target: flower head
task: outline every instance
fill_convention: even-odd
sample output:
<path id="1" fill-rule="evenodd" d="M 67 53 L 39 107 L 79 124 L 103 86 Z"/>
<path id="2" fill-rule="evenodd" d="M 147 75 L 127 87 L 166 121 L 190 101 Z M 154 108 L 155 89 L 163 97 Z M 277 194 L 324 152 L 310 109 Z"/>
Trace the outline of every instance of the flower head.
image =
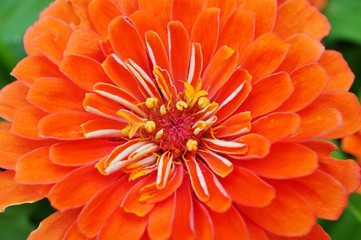
<path id="1" fill-rule="evenodd" d="M 28 56 L 20 62 L 12 73 L 18 80 L 3 89 L 0 96 L 0 115 L 9 122 L 0 125 L 1 137 L 0 149 L 5 158 L 0 159 L 2 191 L 10 194 L 0 198 L 0 206 L 4 207 L 23 202 L 32 202 L 46 197 L 58 211 L 49 217 L 30 235 L 30 239 L 82 238 L 165 239 L 273 239 L 293 237 L 329 237 L 316 222 L 317 218 L 337 219 L 347 204 L 347 196 L 359 187 L 359 168 L 354 161 L 337 161 L 329 156 L 337 147 L 322 139 L 340 138 L 353 133 L 361 128 L 361 109 L 356 97 L 348 92 L 354 76 L 339 53 L 325 49 L 319 41 L 329 33 L 329 25 L 325 17 L 303 0 L 290 0 L 280 4 L 273 0 L 215 1 L 205 0 L 167 1 L 56 0 L 41 15 L 39 20 L 27 31 L 24 41 Z"/>

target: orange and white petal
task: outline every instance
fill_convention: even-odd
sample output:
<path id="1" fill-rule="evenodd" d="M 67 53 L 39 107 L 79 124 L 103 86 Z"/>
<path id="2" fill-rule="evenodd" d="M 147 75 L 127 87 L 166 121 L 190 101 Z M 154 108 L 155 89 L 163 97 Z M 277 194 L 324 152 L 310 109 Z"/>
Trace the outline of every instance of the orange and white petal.
<path id="1" fill-rule="evenodd" d="M 163 189 L 167 185 L 170 172 L 171 172 L 173 164 L 172 165 L 173 159 L 173 154 L 169 152 L 166 152 L 161 155 L 159 159 L 157 176 L 156 185 L 158 189 Z"/>
<path id="2" fill-rule="evenodd" d="M 215 135 L 219 138 L 236 137 L 243 134 L 248 133 L 251 129 L 251 125 L 253 129 L 253 123 L 251 123 L 252 118 L 251 116 L 251 112 L 247 111 L 246 112 L 242 112 L 235 114 L 234 114 L 222 123 L 216 127 L 215 131 Z"/>
<path id="3" fill-rule="evenodd" d="M 266 156 L 270 151 L 271 144 L 269 140 L 264 136 L 259 134 L 251 133 L 247 134 L 239 137 L 235 139 L 236 142 L 240 142 L 246 144 L 247 146 L 248 151 L 246 153 L 242 155 L 238 155 L 230 154 L 234 159 L 242 159 L 244 160 L 254 158 L 262 158 Z"/>
<path id="4" fill-rule="evenodd" d="M 168 62 L 167 48 L 166 50 L 167 45 L 163 45 L 165 44 L 157 33 L 153 31 L 149 31 L 145 33 L 146 46 L 148 51 L 149 57 L 153 65 L 154 66 L 158 66 L 162 69 L 168 70 L 169 72 L 170 68 L 169 61 Z"/>
<path id="5" fill-rule="evenodd" d="M 225 177 L 230 174 L 233 170 L 233 165 L 231 161 L 224 157 L 206 149 L 201 149 L 198 153 L 198 155 L 202 158 L 204 162 L 206 162 L 210 169 L 219 176 L 224 178 Z"/>
<path id="6" fill-rule="evenodd" d="M 119 137 L 124 136 L 121 131 L 120 129 L 124 129 L 127 125 L 126 123 L 107 119 L 97 119 L 95 120 L 91 120 L 81 124 L 81 129 L 86 139 L 94 138 L 111 137 Z"/>
<path id="7" fill-rule="evenodd" d="M 248 150 L 247 144 L 236 141 L 228 141 L 216 139 L 204 138 L 202 140 L 202 144 L 205 148 L 215 152 L 226 154 L 237 155 L 241 155 L 245 154 Z"/>

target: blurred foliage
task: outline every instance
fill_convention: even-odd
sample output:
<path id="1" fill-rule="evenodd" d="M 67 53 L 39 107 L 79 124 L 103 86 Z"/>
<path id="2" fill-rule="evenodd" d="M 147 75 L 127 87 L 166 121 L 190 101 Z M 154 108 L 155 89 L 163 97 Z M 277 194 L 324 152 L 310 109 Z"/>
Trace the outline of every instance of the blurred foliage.
<path id="1" fill-rule="evenodd" d="M 25 30 L 38 18 L 39 12 L 49 4 L 52 0 L 0 0 L 0 88 L 13 80 L 9 74 L 18 61 L 25 56 L 22 40 Z M 328 4 L 324 11 L 330 22 L 332 27 L 331 34 L 323 41 L 328 49 L 335 49 L 342 52 L 356 76 L 356 79 L 352 89 L 361 99 L 361 0 L 329 0 Z M 20 240 L 25 239 L 29 232 L 36 228 L 41 220 L 53 211 L 46 199 L 37 203 L 8 207 L 4 213 L 0 214 L 0 240 Z M 361 239 L 361 196 L 357 194 L 350 195 L 349 205 L 341 217 L 338 221 L 320 221 L 323 226 L 331 236 L 333 240 L 356 240 Z M 343 152 L 337 152 L 334 156 L 343 159 L 347 157 Z"/>

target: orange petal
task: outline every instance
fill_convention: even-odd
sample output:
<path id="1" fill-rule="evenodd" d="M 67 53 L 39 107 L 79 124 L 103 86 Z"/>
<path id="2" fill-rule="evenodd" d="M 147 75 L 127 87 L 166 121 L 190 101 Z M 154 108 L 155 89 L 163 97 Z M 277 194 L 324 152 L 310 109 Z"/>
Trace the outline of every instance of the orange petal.
<path id="1" fill-rule="evenodd" d="M 66 47 L 69 37 L 62 34 L 59 34 L 48 31 L 42 33 L 32 41 L 32 45 L 38 49 L 42 54 L 46 56 L 49 60 L 58 65 L 61 61 L 63 58 L 63 54 L 66 48 Z"/>
<path id="2" fill-rule="evenodd" d="M 157 33 L 164 44 L 167 44 L 168 39 L 166 30 L 159 19 L 154 17 L 154 15 L 153 15 L 147 11 L 144 11 L 140 10 L 135 12 L 131 15 L 129 17 L 131 21 L 134 25 L 137 30 L 138 33 L 141 38 L 144 39 L 145 33 L 149 31 L 153 31 Z"/>
<path id="3" fill-rule="evenodd" d="M 83 109 L 84 109 L 88 112 L 108 119 L 118 121 L 125 122 L 117 113 L 117 112 L 121 107 L 119 104 L 100 95 L 96 93 L 86 93 L 84 98 L 83 101 Z"/>
<path id="4" fill-rule="evenodd" d="M 259 134 L 265 137 L 272 143 L 276 142 L 296 132 L 300 125 L 300 118 L 297 114 L 293 113 L 278 112 L 274 112 L 266 115 L 252 122 L 252 127 L 251 132 Z"/>
<path id="5" fill-rule="evenodd" d="M 144 217 L 139 217 L 132 213 L 125 212 L 122 208 L 118 207 L 112 213 L 104 223 L 100 232 L 97 239 L 101 240 L 105 240 L 112 239 L 116 236 L 120 237 L 124 239 L 140 239 L 142 236 L 147 226 L 148 218 Z"/>
<path id="6" fill-rule="evenodd" d="M 58 66 L 53 63 L 47 58 L 44 56 L 38 55 L 40 56 L 28 56 L 21 60 L 16 66 L 10 74 L 28 86 L 32 84 L 35 80 L 41 77 L 58 77 L 60 78 L 65 76 L 59 71 Z"/>
<path id="7" fill-rule="evenodd" d="M 164 200 L 160 202 L 155 206 L 150 214 L 149 213 L 148 226 L 147 231 L 150 238 L 153 239 L 169 239 L 172 234 L 172 228 L 174 216 L 175 208 L 175 195 L 171 195 L 171 196 Z"/>
<path id="8" fill-rule="evenodd" d="M 212 97 L 214 93 L 222 87 L 224 87 L 225 82 L 229 80 L 237 65 L 238 59 L 238 54 L 234 50 L 227 46 L 223 46 L 217 51 L 204 71 L 202 78 L 202 83 L 205 89 L 210 93 L 211 93 L 210 98 Z"/>
<path id="9" fill-rule="evenodd" d="M 275 197 L 275 191 L 273 187 L 264 181 L 252 172 L 244 168 L 239 167 L 235 167 L 232 173 L 223 179 L 221 179 L 221 183 L 234 202 L 245 206 L 258 207 L 263 207 L 269 205 Z"/>
<path id="10" fill-rule="evenodd" d="M 344 209 L 347 205 L 347 194 L 346 190 L 339 181 L 322 171 L 316 170 L 314 173 L 308 176 L 288 181 L 287 186 L 294 190 L 314 207 L 316 213 L 318 217 L 325 219 L 331 220 L 335 220 L 339 218 Z"/>
<path id="11" fill-rule="evenodd" d="M 178 188 L 176 192 L 175 205 L 175 210 L 172 235 L 174 240 L 190 239 L 194 238 L 194 223 L 198 219 L 194 219 L 193 202 L 192 197 L 192 193 L 190 187 L 189 180 L 186 178 L 182 185 Z"/>
<path id="12" fill-rule="evenodd" d="M 260 227 L 254 223 L 249 220 L 250 219 L 245 219 L 250 237 L 251 240 L 269 240 L 269 239 L 265 230 Z"/>
<path id="13" fill-rule="evenodd" d="M 137 0 L 117 0 L 115 2 L 121 11 L 122 15 L 130 15 L 139 9 L 139 5 Z"/>
<path id="14" fill-rule="evenodd" d="M 15 173 L 14 171 L 2 171 L 0 174 L 0 185 L 1 189 L 0 200 L 0 212 L 3 212 L 5 208 L 9 206 L 16 205 L 24 203 L 30 203 L 35 202 L 42 199 L 46 196 L 48 190 L 48 186 L 40 185 L 24 185 L 19 183 L 15 181 L 14 177 Z"/>
<path id="15" fill-rule="evenodd" d="M 251 11 L 255 13 L 255 36 L 257 37 L 267 32 L 271 32 L 274 26 L 276 15 L 277 6 L 275 1 L 271 0 L 246 0 L 242 6 L 240 7 L 244 9 Z"/>
<path id="16" fill-rule="evenodd" d="M 56 184 L 54 186 L 50 191 L 48 197 L 52 205 L 56 208 L 62 210 L 78 207 L 83 205 L 88 202 L 91 197 L 103 188 L 112 182 L 118 177 L 113 175 L 107 176 L 100 174 L 96 168 L 92 165 L 88 165 L 77 169 L 72 172 Z"/>
<path id="17" fill-rule="evenodd" d="M 86 139 L 87 138 L 91 138 L 108 137 L 120 137 L 123 135 L 120 130 L 126 127 L 127 125 L 126 123 L 112 120 L 104 119 L 99 119 L 97 120 L 91 120 L 84 123 L 81 126 L 82 131 Z"/>
<path id="18" fill-rule="evenodd" d="M 148 53 L 153 64 L 153 66 L 159 66 L 160 69 L 164 69 L 168 71 L 170 70 L 169 67 L 168 54 L 167 56 L 166 46 L 169 46 L 164 44 L 157 32 L 151 31 L 149 31 L 145 33 L 146 45 L 147 45 Z"/>
<path id="19" fill-rule="evenodd" d="M 230 0 L 226 1 L 220 0 L 207 0 L 205 1 L 204 2 L 204 8 L 219 8 L 220 10 L 220 26 L 223 26 L 227 18 L 236 10 L 237 6 L 237 4 L 235 0 Z"/>
<path id="20" fill-rule="evenodd" d="M 316 240 L 314 239 L 321 240 L 331 240 L 330 236 L 326 233 L 324 229 L 318 224 L 315 224 L 309 233 L 303 236 L 297 237 L 285 237 L 269 234 L 269 240 Z"/>
<path id="21" fill-rule="evenodd" d="M 221 30 L 218 42 L 218 46 L 219 48 L 226 45 L 235 50 L 239 53 L 243 53 L 245 49 L 249 46 L 254 39 L 255 31 L 255 14 L 251 12 L 240 9 L 232 14 L 226 21 L 224 25 Z M 205 38 L 208 35 L 204 35 Z M 207 24 L 208 22 L 203 23 Z"/>
<path id="22" fill-rule="evenodd" d="M 94 0 L 96 1 L 91 1 L 89 5 L 89 16 L 91 20 L 94 27 L 99 34 L 103 36 L 107 36 L 109 23 L 115 18 L 121 14 L 120 10 L 112 0 Z"/>
<path id="23" fill-rule="evenodd" d="M 261 208 L 255 208 L 239 206 L 240 211 L 241 211 L 255 223 L 264 229 L 272 233 L 284 236 L 301 236 L 308 233 L 314 225 L 316 221 L 316 217 L 310 205 L 301 197 L 290 190 L 280 187 L 276 187 L 276 198 L 268 206 Z"/>
<path id="24" fill-rule="evenodd" d="M 80 88 L 71 82 L 65 79 L 57 78 L 42 78 L 35 81 L 31 87 L 27 96 L 27 99 L 35 105 L 47 112 L 55 112 L 62 111 L 70 109 L 77 110 L 83 110 L 82 103 L 84 96 L 85 92 Z"/>
<path id="25" fill-rule="evenodd" d="M 63 239 L 64 236 L 69 227 L 73 224 L 79 212 L 79 209 L 74 209 L 65 211 L 62 212 L 58 211 L 51 215 L 41 222 L 39 227 L 29 235 L 28 239 L 31 240 L 43 239 L 44 235 L 45 236 L 50 239 Z"/>
<path id="26" fill-rule="evenodd" d="M 139 0 L 139 9 L 148 11 L 149 12 L 163 23 L 164 27 L 170 21 L 171 5 L 170 1 L 166 0 L 154 0 L 150 2 L 151 1 L 145 0 Z"/>
<path id="27" fill-rule="evenodd" d="M 145 100 L 145 97 L 143 96 L 141 91 L 139 91 L 140 85 L 139 85 L 137 80 L 136 79 L 125 66 L 124 62 L 119 62 L 118 63 L 119 59 L 116 59 L 115 55 L 109 55 L 106 59 L 102 64 L 102 66 L 104 70 L 111 80 L 118 86 L 129 94 L 138 99 L 138 102 L 141 102 Z M 129 82 L 135 83 L 133 84 L 129 84 Z"/>
<path id="28" fill-rule="evenodd" d="M 215 98 L 215 102 L 220 103 L 216 112 L 217 114 L 217 122 L 221 122 L 226 119 L 239 108 L 251 92 L 251 84 L 249 81 L 251 77 L 248 72 L 241 69 L 237 69 L 233 74 L 229 80 L 224 84 L 218 92 Z M 210 97 L 217 92 L 211 92 L 209 96 Z"/>
<path id="29" fill-rule="evenodd" d="M 101 82 L 110 83 L 111 81 L 104 71 L 100 63 L 93 59 L 85 56 L 72 55 L 68 55 L 60 62 L 60 70 L 76 84 L 84 89 L 88 91 L 92 91 L 93 87 L 96 83 Z"/>
<path id="30" fill-rule="evenodd" d="M 221 140 L 217 139 L 203 138 L 202 143 L 206 149 L 219 153 L 224 154 L 229 154 L 238 156 L 242 156 L 243 154 L 247 153 L 248 149 L 247 145 L 244 143 L 237 141 L 233 141 Z"/>
<path id="31" fill-rule="evenodd" d="M 209 193 L 209 199 L 205 204 L 213 210 L 211 212 L 215 211 L 220 213 L 225 212 L 232 206 L 232 200 L 215 175 L 208 169 L 204 167 L 205 171 L 203 172 L 205 181 L 206 182 Z"/>
<path id="32" fill-rule="evenodd" d="M 346 137 L 342 139 L 341 145 L 343 150 L 344 151 L 357 157 L 358 161 L 359 160 L 361 159 L 361 150 L 360 152 L 361 146 L 361 137 L 360 132 L 358 132 L 354 134 Z"/>
<path id="33" fill-rule="evenodd" d="M 156 184 L 154 183 L 149 184 L 143 187 L 140 191 L 140 196 L 139 201 L 144 202 L 151 203 L 155 203 L 159 202 L 163 200 L 174 193 L 182 183 L 184 174 L 183 169 L 183 165 L 178 165 L 180 166 L 175 166 L 174 171 L 170 174 L 169 178 L 168 183 L 165 188 L 159 190 L 156 186 Z"/>
<path id="34" fill-rule="evenodd" d="M 282 105 L 277 111 L 285 111 L 296 112 L 306 107 L 318 97 L 322 92 L 328 83 L 329 79 L 328 75 L 320 65 L 316 64 L 310 64 L 296 70 L 290 75 L 293 84 L 295 88 L 292 94 Z M 317 81 L 313 80 L 317 78 Z"/>
<path id="35" fill-rule="evenodd" d="M 279 38 L 276 34 L 270 33 L 266 33 L 261 36 L 254 41 L 249 47 L 241 56 L 241 60 L 240 62 L 243 68 L 248 70 L 252 76 L 255 81 L 256 81 L 267 76 L 276 70 L 280 65 L 284 59 L 288 51 L 289 45 Z"/>
<path id="36" fill-rule="evenodd" d="M 0 128 L 0 155 L 2 156 L 0 159 L 0 167 L 7 169 L 15 169 L 17 159 L 23 155 L 35 149 L 42 147 L 48 146 L 57 142 L 50 140 L 36 141 L 23 138 L 17 136 L 9 133 L 9 127 L 4 126 L 6 127 Z"/>
<path id="37" fill-rule="evenodd" d="M 132 182 L 129 182 L 125 176 L 122 177 L 103 189 L 93 196 L 87 203 L 80 213 L 77 219 L 77 223 L 80 230 L 88 237 L 95 237 L 108 217 L 112 212 L 115 209 L 119 206 L 123 198 L 127 193 L 130 188 L 133 184 Z"/>
<path id="38" fill-rule="evenodd" d="M 284 60 L 277 70 L 277 71 L 281 71 L 292 72 L 296 69 L 304 65 L 311 63 L 316 63 L 324 52 L 325 48 L 319 41 L 304 33 L 303 33 L 293 35 L 286 39 L 286 42 L 290 44 L 290 47 L 285 59 Z M 313 80 L 312 83 L 316 83 Z"/>
<path id="39" fill-rule="evenodd" d="M 190 33 L 193 25 L 198 15 L 201 11 L 202 10 L 203 1 L 201 0 L 192 0 L 188 1 L 172 1 L 170 6 L 171 12 L 171 19 L 179 21 L 184 25 L 185 29 L 188 33 Z M 188 14 L 183 14 L 186 13 Z"/>
<path id="40" fill-rule="evenodd" d="M 179 81 L 184 81 L 187 79 L 188 71 L 190 56 L 190 46 L 189 37 L 186 30 L 184 25 L 180 22 L 176 21 L 173 21 L 168 24 L 169 46 L 169 56 L 171 68 L 171 73 L 173 76 L 174 81 L 177 85 L 181 85 Z M 185 7 L 182 2 L 183 8 Z M 184 15 L 186 14 L 181 14 Z"/>
<path id="41" fill-rule="evenodd" d="M 330 25 L 326 17 L 319 12 L 316 8 L 311 7 L 307 1 L 299 0 L 290 0 L 284 2 L 278 9 L 276 22 L 273 31 L 283 38 L 299 33 L 306 33 L 318 39 L 322 39 L 324 37 L 329 33 L 330 29 Z"/>
<path id="42" fill-rule="evenodd" d="M 303 110 L 298 113 L 301 119 L 300 126 L 298 130 L 294 134 L 287 138 L 287 141 L 298 142 L 309 140 L 323 135 L 332 131 L 333 130 L 337 129 L 341 126 L 342 122 L 342 117 L 339 111 L 334 108 L 326 106 L 310 105 L 312 106 L 307 107 Z"/>
<path id="43" fill-rule="evenodd" d="M 65 233 L 64 237 L 62 238 L 65 240 L 75 240 L 73 239 L 80 240 L 90 240 L 88 237 L 81 232 L 75 220 L 70 226 Z M 91 239 L 91 240 L 95 240 L 96 239 Z"/>
<path id="44" fill-rule="evenodd" d="M 249 239 L 249 235 L 247 227 L 242 216 L 234 206 L 231 206 L 226 212 L 222 213 L 218 213 L 213 211 L 209 211 L 212 221 L 214 229 L 214 239 Z"/>
<path id="45" fill-rule="evenodd" d="M 270 143 L 265 137 L 259 134 L 249 133 L 251 134 L 244 135 L 236 139 L 235 141 L 240 142 L 246 144 L 248 148 L 247 147 L 248 151 L 245 154 L 237 156 L 231 154 L 233 158 L 238 159 L 260 158 L 264 157 L 269 153 L 271 144 Z"/>
<path id="46" fill-rule="evenodd" d="M 68 110 L 69 111 L 58 112 L 50 114 L 46 116 L 39 121 L 38 127 L 40 135 L 46 138 L 63 139 L 83 139 L 84 137 L 80 125 L 92 119 L 97 118 L 94 115 L 83 112 Z"/>
<path id="47" fill-rule="evenodd" d="M 39 137 L 37 129 L 37 125 L 40 119 L 46 116 L 47 114 L 43 111 L 36 107 L 32 105 L 30 105 L 22 108 L 15 113 L 13 121 L 10 132 L 21 137 L 33 139 L 39 139 Z"/>
<path id="48" fill-rule="evenodd" d="M 149 73 L 148 62 L 145 49 L 144 41 L 144 37 L 139 35 L 138 31 L 130 20 L 125 17 L 121 16 L 113 19 L 109 26 L 109 37 L 113 48 L 118 57 L 124 61 L 130 59 L 142 68 L 145 72 Z M 123 47 L 125 46 L 132 46 L 130 47 Z"/>
<path id="49" fill-rule="evenodd" d="M 269 155 L 262 159 L 255 159 L 250 161 L 246 161 L 238 162 L 239 165 L 252 171 L 258 175 L 269 178 L 278 179 L 285 179 L 299 177 L 308 175 L 312 173 L 318 166 L 318 161 L 316 153 L 312 151 L 308 148 L 298 144 L 292 143 L 276 143 L 272 145 Z"/>
<path id="50" fill-rule="evenodd" d="M 207 185 L 207 183 L 205 180 L 203 172 L 204 170 L 203 165 L 199 165 L 196 160 L 193 156 L 186 156 L 185 160 L 185 164 L 187 168 L 191 183 L 194 192 L 198 199 L 206 203 L 209 199 L 209 193 Z"/>
<path id="51" fill-rule="evenodd" d="M 360 184 L 360 173 L 358 163 L 353 160 L 343 160 L 341 161 L 337 159 L 331 158 L 320 158 L 320 169 L 335 178 L 340 182 L 341 182 L 346 189 L 347 189 L 348 193 L 351 193 L 357 190 Z"/>
<path id="52" fill-rule="evenodd" d="M 43 19 L 49 16 L 54 18 L 63 20 L 67 23 L 73 23 L 76 27 L 79 23 L 79 19 L 77 14 L 75 13 L 71 2 L 67 1 L 68 2 L 62 1 L 57 1 L 53 2 L 46 8 L 40 13 L 40 19 Z"/>
<path id="53" fill-rule="evenodd" d="M 214 239 L 214 233 L 212 220 L 209 213 L 205 207 L 200 203 L 197 201 L 193 201 L 194 205 L 194 218 L 198 220 L 194 222 L 195 232 L 196 239 Z"/>
<path id="54" fill-rule="evenodd" d="M 37 47 L 43 47 L 45 51 L 47 47 L 51 50 L 51 47 L 47 46 L 47 42 L 42 46 L 38 41 L 38 46 L 34 45 L 33 41 L 44 33 L 49 36 L 49 34 L 53 34 L 54 37 L 59 36 L 60 40 L 64 43 L 64 40 L 69 38 L 72 30 L 70 26 L 65 22 L 59 19 L 52 17 L 48 17 L 46 16 L 37 22 L 27 30 L 24 36 L 24 44 L 25 50 L 28 55 L 41 55 L 41 50 Z M 49 44 L 56 39 L 49 39 Z M 57 56 L 60 57 L 62 56 Z"/>
<path id="55" fill-rule="evenodd" d="M 201 51 L 203 58 L 204 66 L 207 66 L 211 59 L 216 49 L 219 31 L 219 8 L 207 8 L 202 11 L 195 20 L 192 30 L 191 35 L 191 41 L 194 43 L 200 43 L 201 47 Z"/>
<path id="56" fill-rule="evenodd" d="M 323 93 L 313 104 L 318 105 L 325 107 L 327 106 L 336 108 L 340 112 L 342 116 L 342 126 L 333 131 L 322 136 L 324 138 L 338 138 L 346 136 L 354 133 L 361 128 L 361 108 L 357 98 L 353 93 L 338 91 L 328 90 Z M 343 101 L 339 101 L 340 98 Z"/>
<path id="57" fill-rule="evenodd" d="M 74 170 L 74 168 L 61 166 L 53 164 L 49 158 L 49 147 L 45 147 L 43 148 L 39 148 L 28 153 L 24 155 L 17 161 L 16 168 L 16 180 L 21 183 L 34 184 L 48 184 L 55 183 L 61 179 L 69 173 Z M 30 168 L 33 171 L 29 171 Z"/>
<path id="58" fill-rule="evenodd" d="M 215 134 L 217 138 L 234 137 L 238 136 L 245 133 L 249 132 L 251 128 L 251 122 L 252 118 L 250 112 L 239 112 L 241 113 L 234 114 L 218 126 L 217 126 L 215 130 Z"/>
<path id="59" fill-rule="evenodd" d="M 247 98 L 240 108 L 240 111 L 251 111 L 252 117 L 255 118 L 270 112 L 276 109 L 290 97 L 294 89 L 294 87 L 291 81 L 290 76 L 285 72 L 275 74 L 263 79 L 252 85 L 252 90 Z"/>
<path id="60" fill-rule="evenodd" d="M 230 161 L 226 158 L 206 149 L 202 150 L 198 152 L 198 154 L 207 164 L 211 170 L 219 176 L 221 177 L 225 177 L 226 176 L 233 171 L 233 165 L 231 161 Z"/>
<path id="61" fill-rule="evenodd" d="M 68 41 L 67 46 L 64 52 L 64 56 L 71 55 L 77 55 L 86 56 L 101 62 L 105 59 L 105 57 L 102 51 L 99 43 L 101 39 L 101 37 L 98 33 L 93 30 L 89 29 L 85 29 L 81 28 L 82 29 L 77 29 L 73 31 Z"/>
<path id="62" fill-rule="evenodd" d="M 19 109 L 29 104 L 26 100 L 26 96 L 28 91 L 28 87 L 27 87 L 19 81 L 14 81 L 3 88 L 1 89 L 0 94 L 0 116 L 5 119 L 9 121 L 13 119 L 15 112 Z"/>
<path id="63" fill-rule="evenodd" d="M 329 83 L 326 88 L 328 90 L 341 90 L 348 91 L 354 81 L 355 76 L 348 65 L 348 64 L 343 57 L 341 53 L 331 50 L 326 50 L 323 54 L 319 60 L 319 64 L 325 69 L 328 74 L 330 78 Z"/>
<path id="64" fill-rule="evenodd" d="M 67 141 L 52 145 L 50 149 L 49 156 L 52 162 L 64 166 L 81 166 L 93 162 L 97 161 L 103 157 L 109 154 L 115 147 L 119 145 L 119 142 L 114 142 L 108 141 L 104 139 L 93 139 L 89 140 Z"/>
<path id="65" fill-rule="evenodd" d="M 151 203 L 143 202 L 140 201 L 141 192 L 140 192 L 143 187 L 154 182 L 154 175 L 149 175 L 144 178 L 141 178 L 133 187 L 129 189 L 128 193 L 125 196 L 120 206 L 127 212 L 142 217 L 148 214 L 153 208 L 155 204 Z"/>

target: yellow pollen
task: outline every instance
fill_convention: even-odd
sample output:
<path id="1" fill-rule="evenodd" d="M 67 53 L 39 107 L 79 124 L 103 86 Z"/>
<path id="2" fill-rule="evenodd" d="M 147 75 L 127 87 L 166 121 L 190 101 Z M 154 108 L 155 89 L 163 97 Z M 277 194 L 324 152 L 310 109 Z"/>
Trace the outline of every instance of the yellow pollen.
<path id="1" fill-rule="evenodd" d="M 148 98 L 146 99 L 146 103 L 145 103 L 147 108 L 149 109 L 153 109 L 157 107 L 158 105 L 158 99 L 156 98 Z"/>
<path id="2" fill-rule="evenodd" d="M 198 99 L 198 105 L 200 109 L 204 109 L 206 107 L 210 104 L 210 100 L 206 97 L 202 97 Z"/>
<path id="3" fill-rule="evenodd" d="M 183 111 L 184 108 L 188 108 L 188 104 L 186 102 L 182 101 L 178 101 L 176 105 L 176 107 L 179 111 Z"/>
<path id="4" fill-rule="evenodd" d="M 186 144 L 187 150 L 193 152 L 198 150 L 198 143 L 197 141 L 193 139 L 189 139 Z"/>
<path id="5" fill-rule="evenodd" d="M 164 134 L 164 130 L 160 130 L 156 133 L 155 138 L 156 142 L 157 141 L 162 138 Z"/>
<path id="6" fill-rule="evenodd" d="M 160 113 L 163 115 L 166 114 L 167 110 L 165 106 L 166 105 L 161 105 L 160 109 Z"/>
<path id="7" fill-rule="evenodd" d="M 156 125 L 154 121 L 147 121 L 146 123 L 145 121 L 144 127 L 146 131 L 150 133 L 154 131 L 156 127 Z"/>

